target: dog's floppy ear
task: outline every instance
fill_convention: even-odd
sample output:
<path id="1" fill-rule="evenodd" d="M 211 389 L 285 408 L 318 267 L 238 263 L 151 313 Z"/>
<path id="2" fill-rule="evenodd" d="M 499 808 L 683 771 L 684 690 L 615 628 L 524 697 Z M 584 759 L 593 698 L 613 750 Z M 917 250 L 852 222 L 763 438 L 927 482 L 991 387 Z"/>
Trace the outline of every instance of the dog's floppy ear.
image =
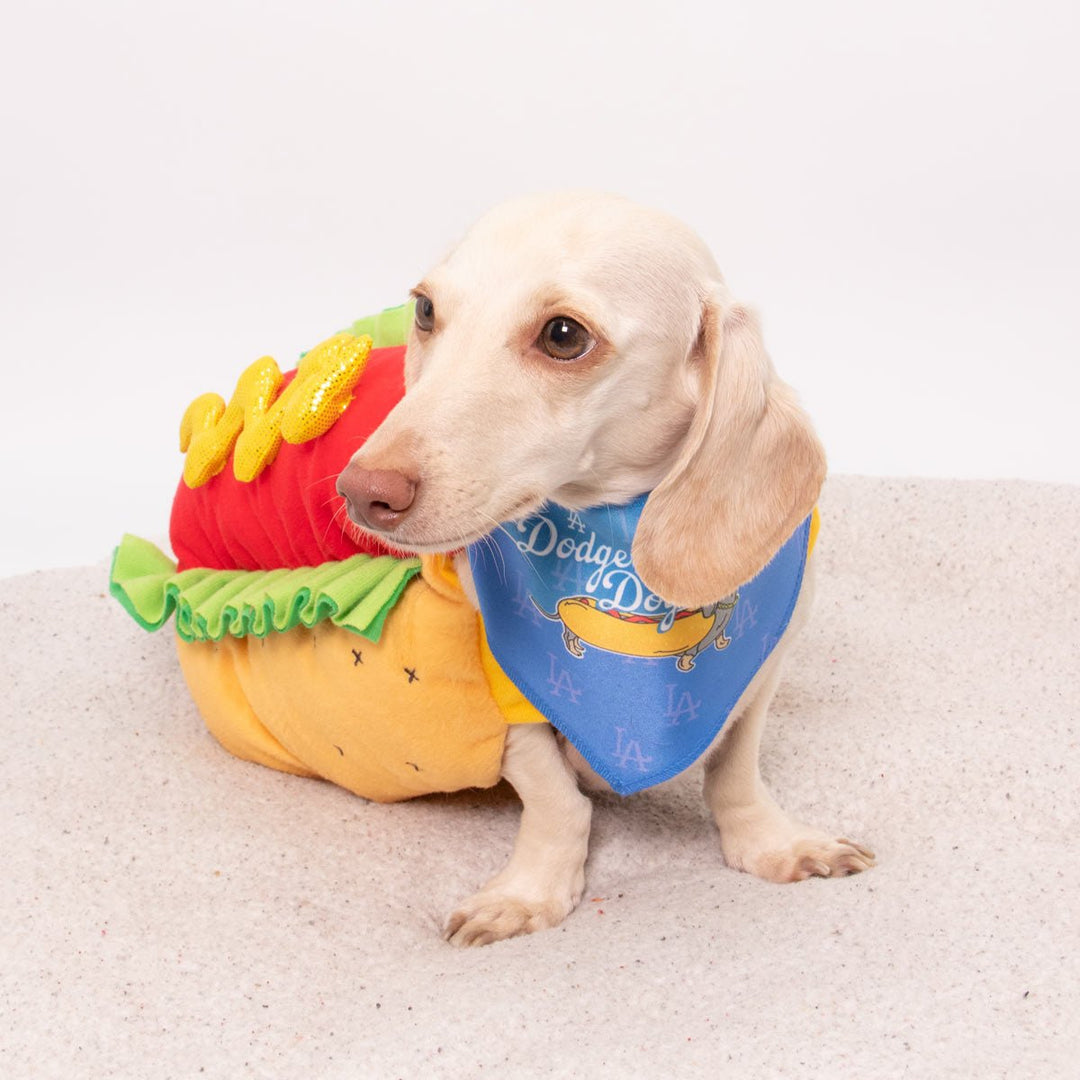
<path id="1" fill-rule="evenodd" d="M 683 608 L 696 608 L 721 599 L 758 574 L 813 508 L 818 498 L 826 470 L 824 451 L 791 389 L 777 378 L 763 345 L 754 313 L 715 294 L 705 301 L 701 327 L 691 361 L 702 365 L 702 395 L 679 457 L 671 471 L 651 493 L 642 512 L 631 557 L 647 587 L 667 601 Z"/>

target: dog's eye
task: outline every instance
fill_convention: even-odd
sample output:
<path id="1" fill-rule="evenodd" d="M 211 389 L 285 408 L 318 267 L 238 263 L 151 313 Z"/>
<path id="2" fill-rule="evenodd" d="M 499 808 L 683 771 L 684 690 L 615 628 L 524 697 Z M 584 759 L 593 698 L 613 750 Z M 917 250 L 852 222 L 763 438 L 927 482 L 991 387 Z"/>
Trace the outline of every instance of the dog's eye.
<path id="1" fill-rule="evenodd" d="M 429 332 L 434 328 L 435 312 L 433 302 L 426 295 L 418 295 L 416 301 L 414 318 L 417 328 L 422 331 Z"/>
<path id="2" fill-rule="evenodd" d="M 565 361 L 580 359 L 590 352 L 596 343 L 585 327 L 573 319 L 563 316 L 557 316 L 549 321 L 541 332 L 538 344 L 545 353 L 554 359 Z"/>

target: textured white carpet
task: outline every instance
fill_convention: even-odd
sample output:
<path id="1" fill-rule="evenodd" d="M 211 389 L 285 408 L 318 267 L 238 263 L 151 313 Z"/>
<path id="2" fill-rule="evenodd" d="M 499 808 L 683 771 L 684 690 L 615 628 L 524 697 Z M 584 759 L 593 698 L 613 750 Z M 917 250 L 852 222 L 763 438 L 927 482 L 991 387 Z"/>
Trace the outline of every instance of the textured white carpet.
<path id="1" fill-rule="evenodd" d="M 726 869 L 699 796 L 700 768 L 635 798 L 598 800 L 585 902 L 561 929 L 472 951 L 451 950 L 436 933 L 444 915 L 500 865 L 511 845 L 518 809 L 507 789 L 377 807 L 324 784 L 284 776 L 228 757 L 204 731 L 178 675 L 170 634 L 145 635 L 107 595 L 103 568 L 45 572 L 0 582 L 3 696 L 0 1077 L 585 1077 L 1074 1077 L 1080 1052 L 1080 867 L 1077 860 L 1080 684 L 1080 489 L 1020 484 L 831 479 L 824 500 L 817 613 L 794 653 L 765 738 L 764 769 L 781 803 L 800 816 L 873 846 L 880 866 L 861 877 L 774 886 Z"/>

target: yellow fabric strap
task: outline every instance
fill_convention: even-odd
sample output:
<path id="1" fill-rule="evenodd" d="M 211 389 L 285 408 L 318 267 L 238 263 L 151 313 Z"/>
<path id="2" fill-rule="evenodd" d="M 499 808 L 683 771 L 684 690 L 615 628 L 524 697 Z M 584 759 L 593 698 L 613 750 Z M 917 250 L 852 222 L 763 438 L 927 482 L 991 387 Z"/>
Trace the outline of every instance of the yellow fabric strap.
<path id="1" fill-rule="evenodd" d="M 481 665 L 497 706 L 508 724 L 539 723 L 548 723 L 547 719 L 523 696 L 518 688 L 505 673 L 490 650 L 482 618 L 480 618 L 480 633 Z"/>
<path id="2" fill-rule="evenodd" d="M 499 665 L 489 647 L 482 617 L 477 613 L 477 617 L 481 667 L 495 703 L 507 724 L 530 723 L 547 723 L 546 718 L 525 698 Z M 453 595 L 463 598 L 461 586 L 450 557 L 441 555 L 426 556 L 422 557 L 424 580 L 435 589 L 448 591 Z"/>

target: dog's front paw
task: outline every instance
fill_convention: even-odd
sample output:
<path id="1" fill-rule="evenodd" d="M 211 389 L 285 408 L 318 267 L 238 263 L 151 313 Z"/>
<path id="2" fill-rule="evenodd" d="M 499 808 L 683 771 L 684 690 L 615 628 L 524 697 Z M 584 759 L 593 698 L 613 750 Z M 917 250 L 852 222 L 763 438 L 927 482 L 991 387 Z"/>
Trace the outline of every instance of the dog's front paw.
<path id="1" fill-rule="evenodd" d="M 786 850 L 758 853 L 752 872 L 768 880 L 784 883 L 802 880 L 812 876 L 829 877 L 845 877 L 872 868 L 875 864 L 875 854 L 866 847 L 844 838 L 832 838 L 823 834 L 819 837 L 802 839 Z"/>
<path id="2" fill-rule="evenodd" d="M 781 811 L 771 809 L 764 811 L 755 808 L 756 812 L 732 814 L 720 822 L 722 852 L 728 865 L 770 881 L 784 883 L 803 880 L 811 876 L 842 877 L 858 873 L 875 866 L 875 856 L 868 848 L 845 838 L 838 838 L 791 819 Z"/>
<path id="3" fill-rule="evenodd" d="M 445 939 L 455 946 L 461 947 L 482 945 L 556 926 L 568 915 L 575 905 L 571 898 L 564 902 L 549 900 L 543 902 L 527 901 L 500 892 L 484 890 L 467 899 L 451 914 L 444 932 Z"/>

